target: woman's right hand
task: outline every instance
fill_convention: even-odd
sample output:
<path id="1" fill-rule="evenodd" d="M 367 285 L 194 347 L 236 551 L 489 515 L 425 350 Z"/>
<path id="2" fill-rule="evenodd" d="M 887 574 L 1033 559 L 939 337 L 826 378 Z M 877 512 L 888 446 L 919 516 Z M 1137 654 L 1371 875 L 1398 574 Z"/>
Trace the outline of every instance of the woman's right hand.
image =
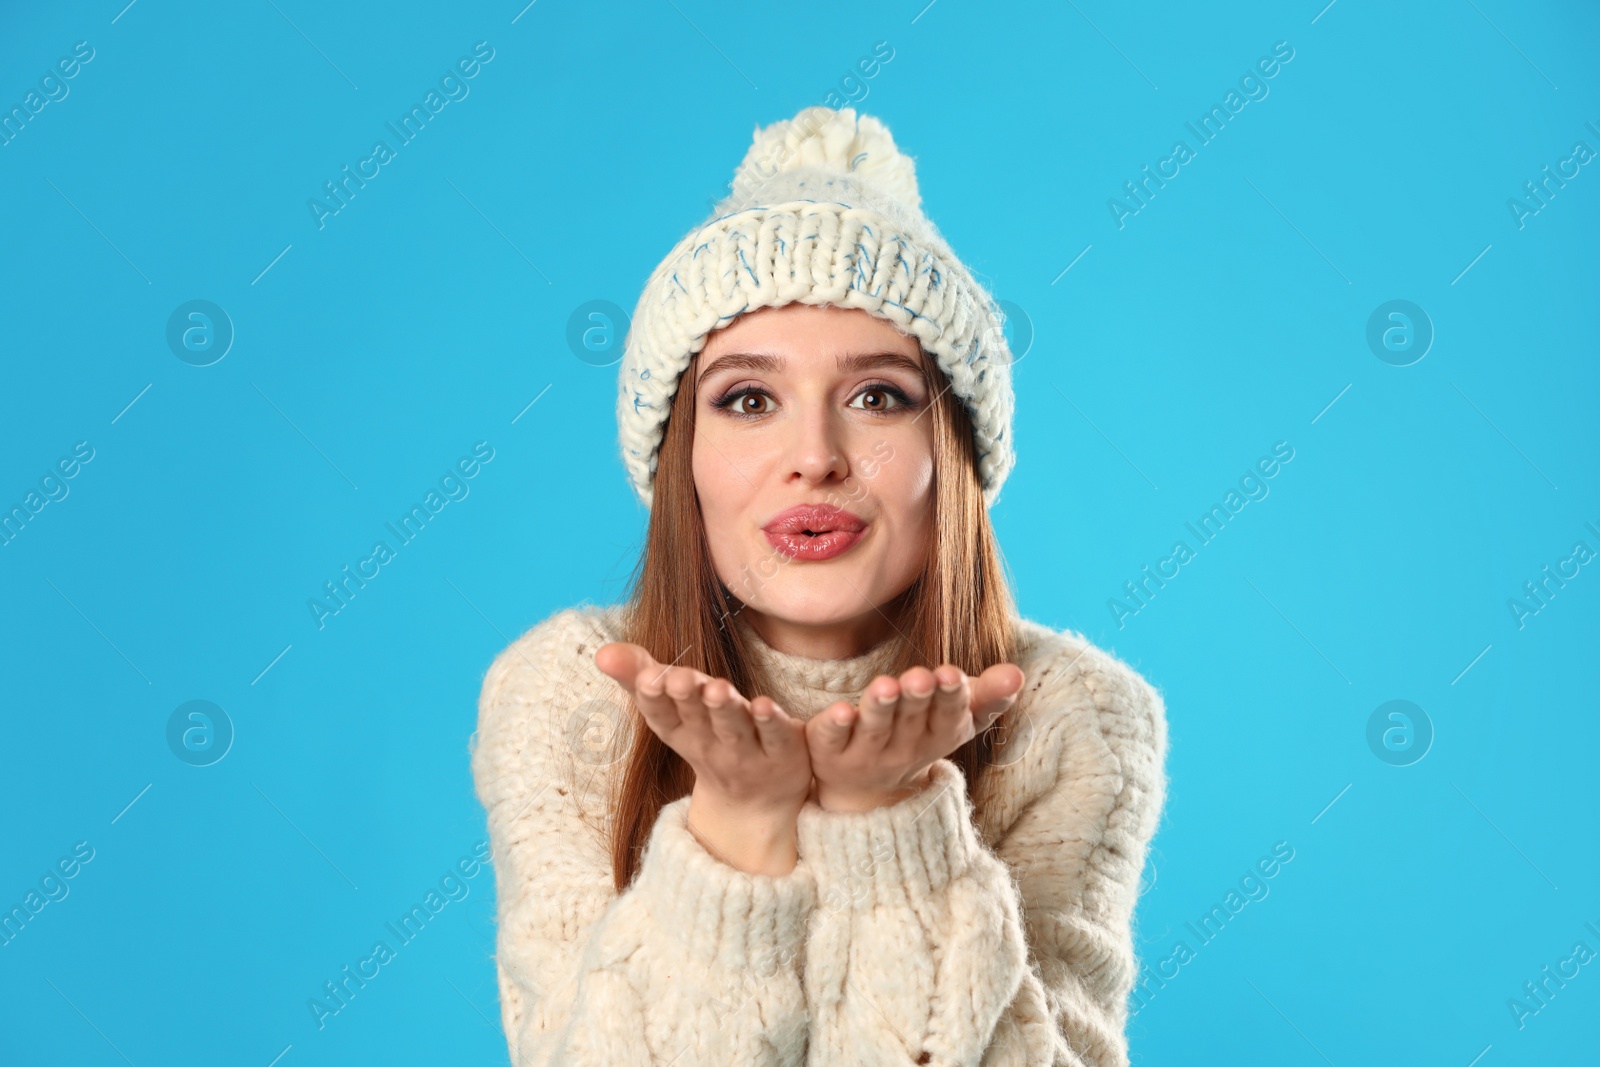
<path id="1" fill-rule="evenodd" d="M 811 790 L 812 773 L 804 723 L 789 716 L 766 695 L 747 700 L 725 678 L 714 678 L 694 668 L 662 665 L 637 643 L 611 642 L 595 651 L 596 666 L 630 693 L 652 731 L 691 765 L 696 777 L 690 812 L 693 830 L 729 863 L 746 871 L 782 875 L 795 863 L 795 821 Z"/>

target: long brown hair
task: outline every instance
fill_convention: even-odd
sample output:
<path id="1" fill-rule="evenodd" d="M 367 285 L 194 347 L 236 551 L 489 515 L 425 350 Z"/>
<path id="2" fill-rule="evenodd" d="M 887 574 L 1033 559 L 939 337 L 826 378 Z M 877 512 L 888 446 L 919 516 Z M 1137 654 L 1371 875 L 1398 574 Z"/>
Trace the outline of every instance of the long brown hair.
<path id="1" fill-rule="evenodd" d="M 975 676 L 994 663 L 1015 662 L 1014 602 L 981 492 L 969 418 L 946 378 L 923 352 L 924 383 L 934 399 L 926 413 L 933 419 L 934 495 L 931 550 L 922 573 L 906 591 L 883 609 L 906 640 L 888 672 L 897 675 L 919 664 L 932 668 L 946 661 Z M 677 389 L 660 448 L 645 546 L 635 566 L 618 639 L 642 645 L 659 663 L 691 666 L 713 677 L 724 677 L 746 698 L 770 691 L 731 617 L 743 607 L 714 572 L 694 484 L 691 461 L 697 406 L 698 353 L 691 361 Z M 694 770 L 648 727 L 634 702 L 627 695 L 626 763 L 613 788 L 610 843 L 615 888 L 619 894 L 630 885 L 661 807 L 692 792 Z M 965 774 L 968 796 L 975 800 L 981 772 L 994 761 L 999 721 L 949 755 Z"/>

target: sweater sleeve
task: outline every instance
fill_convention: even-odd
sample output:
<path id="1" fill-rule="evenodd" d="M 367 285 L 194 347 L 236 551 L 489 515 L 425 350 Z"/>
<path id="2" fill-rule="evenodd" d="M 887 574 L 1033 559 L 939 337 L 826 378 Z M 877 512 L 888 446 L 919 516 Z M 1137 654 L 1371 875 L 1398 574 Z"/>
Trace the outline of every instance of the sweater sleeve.
<path id="1" fill-rule="evenodd" d="M 608 854 L 580 810 L 581 782 L 597 761 L 581 758 L 569 727 L 607 699 L 622 707 L 621 691 L 592 664 L 593 651 L 607 640 L 574 610 L 545 621 L 497 657 L 480 692 L 478 739 L 472 757 L 475 784 L 487 814 L 495 872 L 498 918 L 496 961 L 505 1033 L 513 1067 L 609 1067 L 722 1062 L 798 1067 L 804 1056 L 806 1017 L 799 962 L 816 892 L 813 874 L 803 862 L 782 878 L 747 874 L 722 862 L 701 845 L 686 825 L 687 796 L 664 806 L 653 827 L 634 882 L 619 896 L 613 889 Z"/>
<path id="2" fill-rule="evenodd" d="M 812 1023 L 809 1064 L 912 1065 L 1006 1067 L 1127 1067 L 1127 1001 L 1136 972 L 1131 923 L 1146 851 L 1164 803 L 1166 735 L 1163 702 L 1154 688 L 1117 659 L 1095 649 L 1072 669 L 1047 666 L 1024 712 L 1033 718 L 1031 742 L 1007 771 L 1041 775 L 1048 785 L 1023 804 L 992 851 L 977 835 L 961 770 L 948 758 L 935 762 L 930 784 L 918 795 L 865 813 L 826 812 L 812 803 L 800 813 L 800 851 L 815 873 L 819 897 L 806 948 L 803 977 Z"/>

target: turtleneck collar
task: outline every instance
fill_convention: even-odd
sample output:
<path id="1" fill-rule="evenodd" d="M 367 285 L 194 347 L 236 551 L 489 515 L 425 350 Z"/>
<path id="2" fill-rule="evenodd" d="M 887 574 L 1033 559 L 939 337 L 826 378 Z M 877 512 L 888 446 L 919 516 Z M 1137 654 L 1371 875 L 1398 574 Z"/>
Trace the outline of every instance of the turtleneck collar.
<path id="1" fill-rule="evenodd" d="M 740 612 L 732 617 L 744 637 L 750 655 L 771 680 L 774 690 L 770 695 L 790 717 L 807 720 L 823 709 L 842 700 L 856 705 L 869 682 L 880 675 L 888 673 L 903 640 L 898 633 L 893 633 L 861 655 L 842 659 L 817 658 L 781 652 L 771 647 Z"/>

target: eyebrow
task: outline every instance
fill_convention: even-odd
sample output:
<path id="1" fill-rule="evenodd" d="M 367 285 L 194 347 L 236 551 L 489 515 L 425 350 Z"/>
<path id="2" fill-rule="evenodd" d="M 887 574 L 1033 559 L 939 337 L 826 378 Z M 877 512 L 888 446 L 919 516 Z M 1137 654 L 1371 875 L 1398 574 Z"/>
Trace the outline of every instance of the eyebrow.
<path id="1" fill-rule="evenodd" d="M 893 352 L 870 352 L 836 356 L 836 367 L 844 373 L 883 368 L 906 370 L 921 377 L 924 371 L 920 364 L 902 354 Z M 754 353 L 728 353 L 716 358 L 702 371 L 697 380 L 703 379 L 716 371 L 735 369 L 772 373 L 780 371 L 786 362 L 785 357 Z"/>

